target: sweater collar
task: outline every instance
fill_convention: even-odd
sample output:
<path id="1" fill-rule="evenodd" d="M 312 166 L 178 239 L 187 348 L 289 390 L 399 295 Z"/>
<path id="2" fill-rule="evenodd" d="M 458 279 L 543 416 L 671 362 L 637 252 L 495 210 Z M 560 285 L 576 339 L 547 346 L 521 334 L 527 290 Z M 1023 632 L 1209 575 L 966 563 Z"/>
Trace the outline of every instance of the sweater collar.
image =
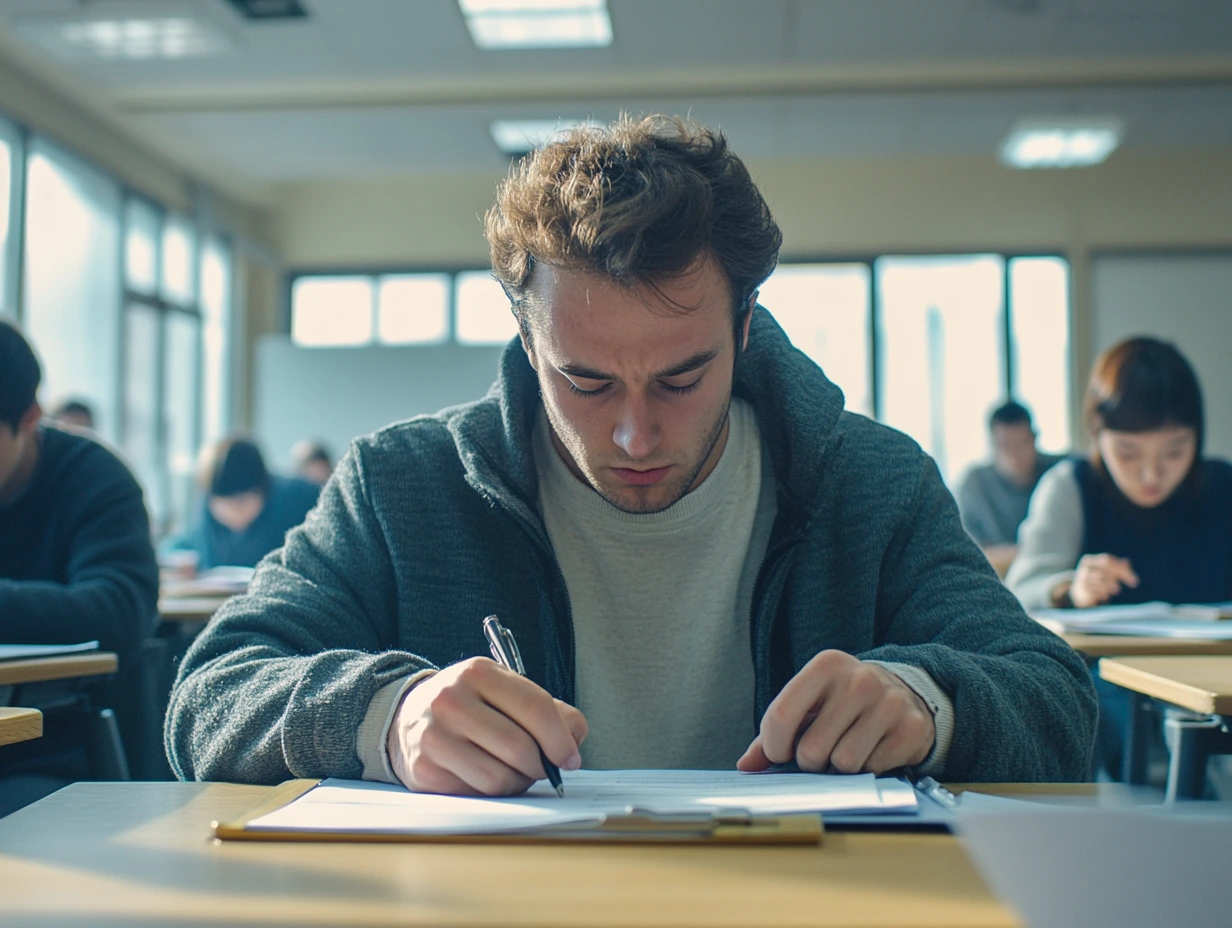
<path id="1" fill-rule="evenodd" d="M 737 358 L 733 394 L 752 404 L 763 440 L 768 447 L 783 503 L 810 512 L 821 486 L 819 463 L 830 447 L 843 406 L 843 394 L 809 358 L 795 348 L 769 312 L 758 305 L 751 322 L 748 348 Z M 514 338 L 502 353 L 497 381 L 482 401 L 455 409 L 446 417 L 470 485 L 494 503 L 514 509 L 537 525 L 538 478 L 534 461 L 532 433 L 540 401 L 538 380 L 518 339 Z"/>

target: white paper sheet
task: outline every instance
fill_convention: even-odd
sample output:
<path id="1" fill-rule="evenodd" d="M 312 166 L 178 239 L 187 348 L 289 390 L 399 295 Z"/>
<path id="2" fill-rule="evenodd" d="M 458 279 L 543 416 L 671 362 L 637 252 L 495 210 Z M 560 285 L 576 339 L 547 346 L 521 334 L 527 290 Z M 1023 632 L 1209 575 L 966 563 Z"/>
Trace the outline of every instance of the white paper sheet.
<path id="1" fill-rule="evenodd" d="M 684 815 L 736 810 L 762 814 L 827 812 L 868 813 L 910 812 L 918 808 L 912 787 L 889 779 L 877 780 L 873 775 L 835 776 L 808 774 L 745 774 L 734 771 L 631 770 L 563 772 L 566 797 L 559 797 L 542 781 L 521 797 L 485 799 L 419 794 L 386 784 L 330 779 L 290 804 L 249 823 L 249 829 L 376 833 L 467 834 L 588 828 L 601 824 L 607 816 L 645 811 L 661 815 Z"/>
<path id="2" fill-rule="evenodd" d="M 1040 609 L 1031 612 L 1032 617 L 1051 627 L 1058 627 L 1068 630 L 1099 633 L 1102 626 L 1112 623 L 1137 622 L 1163 622 L 1182 621 L 1191 624 L 1195 623 L 1214 622 L 1232 615 L 1232 603 L 1194 604 L 1170 604 L 1159 600 L 1140 604 L 1101 606 L 1083 609 Z"/>
<path id="3" fill-rule="evenodd" d="M 34 645 L 0 644 L 0 661 L 6 660 L 23 659 L 61 655 L 98 650 L 99 646 L 98 640 L 78 644 L 58 645 Z"/>

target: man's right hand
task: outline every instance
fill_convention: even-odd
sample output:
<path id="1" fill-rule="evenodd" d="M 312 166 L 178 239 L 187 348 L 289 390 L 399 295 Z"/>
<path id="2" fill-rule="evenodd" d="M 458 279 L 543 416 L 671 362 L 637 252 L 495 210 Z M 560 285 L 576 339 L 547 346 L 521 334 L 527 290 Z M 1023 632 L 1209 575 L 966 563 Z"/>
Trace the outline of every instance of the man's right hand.
<path id="1" fill-rule="evenodd" d="M 1076 608 L 1087 608 L 1102 604 L 1120 592 L 1122 586 L 1137 587 L 1139 580 L 1129 560 L 1104 553 L 1083 556 L 1078 563 L 1076 573 L 1069 591 L 1070 598 Z"/>
<path id="2" fill-rule="evenodd" d="M 576 770 L 582 765 L 578 748 L 587 734 L 587 721 L 578 709 L 554 698 L 535 683 L 486 658 L 471 658 L 443 669 L 414 686 L 403 697 L 388 733 L 387 746 L 392 768 L 400 780 L 412 791 L 462 795 L 515 795 L 545 776 L 538 749 L 563 770 Z"/>

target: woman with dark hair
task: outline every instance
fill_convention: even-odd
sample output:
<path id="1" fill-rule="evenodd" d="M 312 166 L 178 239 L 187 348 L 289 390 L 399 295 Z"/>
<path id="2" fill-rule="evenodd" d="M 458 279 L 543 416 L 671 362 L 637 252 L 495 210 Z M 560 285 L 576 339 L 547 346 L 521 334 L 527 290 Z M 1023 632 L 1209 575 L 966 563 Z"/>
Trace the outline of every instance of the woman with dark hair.
<path id="1" fill-rule="evenodd" d="M 203 450 L 199 474 L 204 501 L 196 526 L 174 546 L 198 552 L 200 570 L 221 566 L 253 566 L 269 552 L 282 546 L 287 532 L 301 523 L 316 502 L 320 488 L 303 480 L 270 475 L 258 446 L 246 439 L 232 436 Z"/>
<path id="2" fill-rule="evenodd" d="M 1192 367 L 1172 344 L 1140 336 L 1115 345 L 1097 359 L 1087 393 L 1085 414 L 1093 445 L 1090 458 L 1062 462 L 1042 477 L 1019 535 L 1020 551 L 1006 582 L 1027 608 L 1080 607 L 1161 600 L 1169 602 L 1220 602 L 1232 598 L 1232 464 L 1203 457 L 1204 420 L 1201 390 Z"/>
<path id="3" fill-rule="evenodd" d="M 1063 461 L 1042 476 L 1019 534 L 1020 552 L 1005 581 L 1029 610 L 1047 607 L 1075 608 L 1156 601 L 1179 603 L 1223 602 L 1232 599 L 1232 464 L 1203 456 L 1204 419 L 1201 389 L 1191 365 L 1172 344 L 1139 336 L 1114 345 L 1097 359 L 1087 393 L 1084 413 L 1093 442 L 1090 458 Z M 1099 746 L 1102 763 L 1117 770 L 1128 707 L 1124 691 L 1095 679 L 1101 707 Z"/>

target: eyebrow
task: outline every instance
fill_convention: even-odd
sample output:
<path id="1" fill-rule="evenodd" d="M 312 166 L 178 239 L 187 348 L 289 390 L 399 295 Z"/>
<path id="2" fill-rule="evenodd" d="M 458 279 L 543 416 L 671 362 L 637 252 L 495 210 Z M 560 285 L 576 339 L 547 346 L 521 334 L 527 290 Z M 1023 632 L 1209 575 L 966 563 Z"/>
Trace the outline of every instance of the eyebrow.
<path id="1" fill-rule="evenodd" d="M 719 349 L 709 349 L 697 353 L 670 367 L 652 374 L 652 379 L 664 379 L 682 375 L 697 370 L 714 359 L 719 353 Z M 613 375 L 595 370 L 582 365 L 570 364 L 558 365 L 557 370 L 566 375 L 591 380 L 603 380 L 614 381 L 618 379 Z"/>

